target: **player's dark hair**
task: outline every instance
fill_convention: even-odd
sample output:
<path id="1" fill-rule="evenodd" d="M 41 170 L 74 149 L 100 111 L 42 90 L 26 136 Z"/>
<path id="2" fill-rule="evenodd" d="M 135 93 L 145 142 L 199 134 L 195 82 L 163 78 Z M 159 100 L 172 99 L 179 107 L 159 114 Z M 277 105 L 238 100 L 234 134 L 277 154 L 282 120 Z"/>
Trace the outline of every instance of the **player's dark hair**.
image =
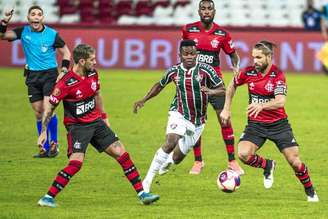
<path id="1" fill-rule="evenodd" d="M 40 6 L 36 5 L 32 6 L 28 9 L 28 13 L 29 15 L 31 11 L 35 9 L 37 9 L 41 11 L 42 13 L 43 14 L 44 14 L 43 10 Z"/>
<path id="2" fill-rule="evenodd" d="M 85 60 L 89 58 L 91 54 L 93 54 L 95 53 L 95 49 L 89 45 L 85 44 L 80 44 L 74 48 L 73 53 L 73 59 L 75 64 L 77 64 L 78 63 L 80 59 L 85 59 Z"/>
<path id="3" fill-rule="evenodd" d="M 182 40 L 180 43 L 180 47 L 179 48 L 181 52 L 182 47 L 193 46 L 197 47 L 196 46 L 196 43 L 192 40 Z"/>
<path id="4" fill-rule="evenodd" d="M 215 4 L 213 0 L 200 0 L 199 5 L 199 7 L 201 7 L 201 3 L 205 2 L 209 2 L 209 3 L 213 4 L 213 8 L 215 8 Z"/>
<path id="5" fill-rule="evenodd" d="M 275 48 L 277 48 L 276 44 L 273 43 L 269 41 L 263 40 L 258 42 L 257 42 L 254 47 L 254 49 L 262 50 L 263 54 L 268 55 L 273 55 L 274 49 Z"/>

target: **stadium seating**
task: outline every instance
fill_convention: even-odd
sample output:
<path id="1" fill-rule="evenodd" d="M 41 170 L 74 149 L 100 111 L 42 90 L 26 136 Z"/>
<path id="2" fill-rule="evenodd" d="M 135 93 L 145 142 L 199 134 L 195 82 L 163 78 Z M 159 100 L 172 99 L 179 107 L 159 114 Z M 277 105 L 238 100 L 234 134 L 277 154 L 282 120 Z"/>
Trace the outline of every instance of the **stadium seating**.
<path id="1" fill-rule="evenodd" d="M 44 8 L 46 16 L 46 21 L 51 22 L 70 23 L 81 22 L 85 22 L 126 25 L 136 24 L 139 25 L 172 25 L 181 26 L 182 24 L 195 21 L 199 19 L 198 12 L 198 0 L 98 0 L 18 0 L 12 1 L 0 0 L 1 11 L 7 6 L 14 6 L 16 12 L 13 21 L 22 22 L 26 21 L 26 12 L 29 6 L 36 4 L 40 5 Z M 255 4 L 253 0 L 214 0 L 217 11 L 215 21 L 222 25 L 237 26 L 266 26 L 279 27 L 283 26 L 298 27 L 302 27 L 302 22 L 300 18 L 302 12 L 306 6 L 306 0 L 257 0 Z M 327 2 L 327 0 L 315 0 L 317 9 Z"/>

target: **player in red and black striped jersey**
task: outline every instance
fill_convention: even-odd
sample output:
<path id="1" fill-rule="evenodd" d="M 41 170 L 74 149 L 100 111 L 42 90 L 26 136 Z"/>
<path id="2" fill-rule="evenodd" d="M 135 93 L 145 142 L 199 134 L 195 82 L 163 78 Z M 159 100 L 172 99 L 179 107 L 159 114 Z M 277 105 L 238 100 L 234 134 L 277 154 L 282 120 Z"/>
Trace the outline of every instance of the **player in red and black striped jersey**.
<path id="1" fill-rule="evenodd" d="M 233 45 L 232 39 L 228 31 L 217 24 L 213 22 L 215 14 L 215 6 L 213 0 L 200 0 L 198 12 L 200 17 L 200 21 L 185 25 L 182 29 L 182 38 L 185 39 L 195 40 L 198 52 L 198 61 L 211 65 L 215 69 L 217 74 L 222 78 L 219 55 L 222 49 L 230 57 L 234 71 L 238 73 L 239 63 L 239 57 Z M 222 124 L 219 116 L 224 106 L 225 96 L 219 97 L 210 97 L 209 101 L 215 110 L 217 115 L 218 120 L 220 123 L 222 136 L 225 143 L 229 161 L 228 166 L 229 168 L 234 170 L 240 175 L 244 174 L 244 172 L 235 159 L 234 152 L 234 132 L 230 122 L 226 124 Z M 189 174 L 199 174 L 204 164 L 201 153 L 201 138 L 194 147 L 195 162 Z"/>
<path id="2" fill-rule="evenodd" d="M 38 201 L 39 206 L 56 207 L 54 199 L 61 190 L 67 185 L 69 181 L 81 168 L 84 160 L 87 147 L 90 142 L 99 152 L 104 152 L 118 161 L 122 168 L 127 178 L 131 183 L 137 193 L 140 200 L 145 204 L 150 204 L 158 200 L 160 196 L 144 192 L 140 176 L 132 160 L 117 136 L 111 129 L 103 106 L 103 102 L 100 93 L 100 85 L 97 72 L 94 68 L 96 61 L 95 49 L 88 45 L 84 44 L 80 44 L 73 50 L 74 65 L 72 69 L 56 84 L 44 113 L 42 121 L 42 132 L 38 140 L 38 145 L 42 148 L 47 137 L 46 130 L 51 116 L 59 102 L 63 100 L 64 112 L 64 123 L 67 130 L 69 164 L 64 169 L 59 172 L 54 181 L 47 194 Z"/>
<path id="3" fill-rule="evenodd" d="M 252 54 L 254 61 L 254 65 L 247 68 L 234 77 L 227 89 L 225 106 L 221 114 L 222 123 L 226 123 L 229 119 L 231 114 L 231 103 L 237 87 L 247 83 L 249 96 L 248 115 L 248 123 L 240 139 L 238 146 L 238 156 L 244 163 L 253 167 L 264 169 L 264 187 L 268 189 L 272 187 L 273 183 L 273 175 L 276 164 L 275 160 L 266 159 L 255 153 L 263 146 L 267 139 L 273 141 L 294 170 L 297 177 L 303 185 L 309 202 L 318 202 L 319 199 L 313 187 L 306 165 L 300 160 L 298 144 L 295 139 L 284 108 L 287 92 L 287 86 L 284 74 L 276 65 L 272 64 L 273 50 L 275 46 L 273 43 L 266 41 L 260 41 L 253 47 Z"/>

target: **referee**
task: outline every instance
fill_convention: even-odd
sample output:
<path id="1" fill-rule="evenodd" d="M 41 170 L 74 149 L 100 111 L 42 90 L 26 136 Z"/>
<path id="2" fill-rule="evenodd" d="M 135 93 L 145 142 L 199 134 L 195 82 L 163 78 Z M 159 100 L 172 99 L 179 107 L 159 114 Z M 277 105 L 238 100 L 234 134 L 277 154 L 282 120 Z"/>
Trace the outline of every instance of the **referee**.
<path id="1" fill-rule="evenodd" d="M 67 73 L 70 63 L 71 53 L 63 40 L 59 35 L 57 31 L 49 27 L 44 24 L 44 14 L 43 9 L 39 6 L 33 6 L 28 9 L 27 21 L 28 19 L 28 24 L 11 30 L 7 30 L 8 25 L 14 13 L 14 10 L 7 11 L 0 23 L 0 39 L 10 41 L 21 40 L 26 62 L 24 74 L 27 78 L 25 83 L 28 89 L 28 96 L 37 121 L 36 124 L 39 135 L 41 131 L 41 121 L 45 103 L 49 101 L 49 97 L 56 82 L 58 75 L 58 67 L 56 53 L 56 48 L 63 56 L 61 67 L 61 75 Z M 56 157 L 58 153 L 57 128 L 58 124 L 57 116 L 53 115 L 50 122 L 49 121 L 48 132 L 50 141 L 46 142 L 43 149 L 42 149 L 35 155 L 32 157 L 39 158 L 47 158 Z"/>

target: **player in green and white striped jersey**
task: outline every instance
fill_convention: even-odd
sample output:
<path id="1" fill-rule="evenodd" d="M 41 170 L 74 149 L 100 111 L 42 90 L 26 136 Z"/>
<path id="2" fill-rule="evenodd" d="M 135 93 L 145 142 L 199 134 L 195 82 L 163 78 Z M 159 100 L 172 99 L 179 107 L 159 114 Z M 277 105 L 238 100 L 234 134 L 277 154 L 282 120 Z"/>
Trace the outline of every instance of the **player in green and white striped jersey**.
<path id="1" fill-rule="evenodd" d="M 134 104 L 134 112 L 137 113 L 138 109 L 144 106 L 145 102 L 157 95 L 162 91 L 165 86 L 171 82 L 175 83 L 176 87 L 176 94 L 169 110 L 169 117 L 166 132 L 166 142 L 156 153 L 143 183 L 145 191 L 149 191 L 153 179 L 158 171 L 162 168 L 162 174 L 171 162 L 177 164 L 181 162 L 189 151 L 195 144 L 201 135 L 205 125 L 207 106 L 209 96 L 215 96 L 224 95 L 224 89 L 223 82 L 212 67 L 206 64 L 197 62 L 197 49 L 194 41 L 190 40 L 183 40 L 180 44 L 180 55 L 181 63 L 172 67 L 167 71 L 159 82 L 155 83 L 145 97 Z"/>

